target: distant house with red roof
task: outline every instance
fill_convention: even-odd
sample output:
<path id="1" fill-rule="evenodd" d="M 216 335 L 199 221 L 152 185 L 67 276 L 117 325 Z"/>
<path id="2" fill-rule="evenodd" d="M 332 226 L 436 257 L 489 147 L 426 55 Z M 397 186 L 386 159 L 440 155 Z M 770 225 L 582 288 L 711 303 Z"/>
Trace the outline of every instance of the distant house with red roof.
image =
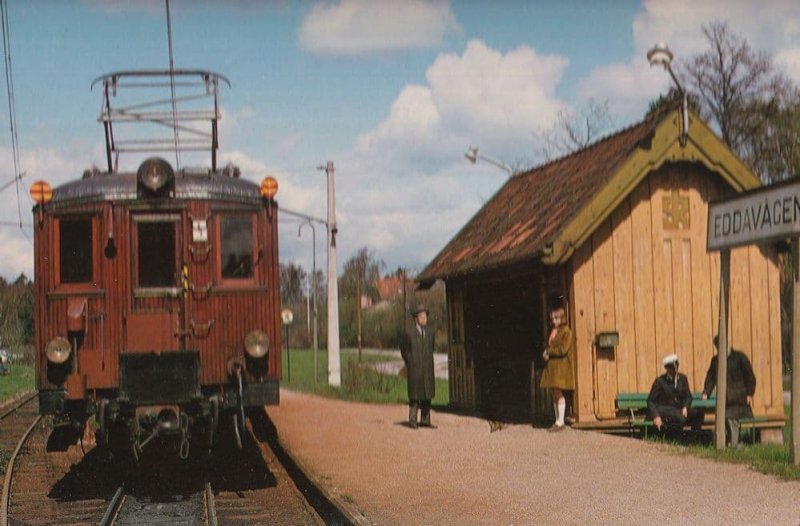
<path id="1" fill-rule="evenodd" d="M 699 117 L 691 113 L 687 144 L 680 144 L 680 115 L 673 112 L 648 118 L 572 154 L 527 171 L 514 174 L 466 224 L 416 278 L 423 288 L 444 279 L 447 294 L 451 404 L 459 407 L 500 414 L 533 415 L 535 419 L 546 419 L 551 406 L 538 386 L 547 326 L 547 309 L 552 297 L 563 297 L 577 341 L 576 386 L 572 407 L 578 427 L 612 429 L 626 425 L 627 417 L 615 408 L 618 392 L 648 392 L 654 378 L 663 372 L 661 358 L 676 352 L 694 391 L 700 391 L 714 349 L 711 341 L 718 328 L 719 254 L 706 251 L 707 206 L 710 200 L 758 186 L 760 182 Z M 766 418 L 762 439 L 779 439 L 784 417 L 782 379 L 778 257 L 774 246 L 752 246 L 733 250 L 731 261 L 731 345 L 749 355 L 758 379 L 753 413 Z M 619 339 L 614 347 L 597 347 L 600 333 Z"/>

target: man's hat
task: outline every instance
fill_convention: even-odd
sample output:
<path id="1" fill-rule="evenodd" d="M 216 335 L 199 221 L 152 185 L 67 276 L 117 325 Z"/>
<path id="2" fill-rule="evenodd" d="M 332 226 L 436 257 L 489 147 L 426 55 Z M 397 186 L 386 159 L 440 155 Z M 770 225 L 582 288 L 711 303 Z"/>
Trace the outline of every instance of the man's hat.
<path id="1" fill-rule="evenodd" d="M 421 304 L 417 304 L 412 310 L 411 313 L 412 317 L 416 318 L 421 312 L 426 312 L 424 313 L 428 314 L 428 310 L 424 304 L 420 303 Z"/>
<path id="2" fill-rule="evenodd" d="M 678 358 L 677 354 L 671 354 L 667 356 L 662 360 L 662 362 L 665 368 L 666 367 L 670 365 L 678 365 Z"/>

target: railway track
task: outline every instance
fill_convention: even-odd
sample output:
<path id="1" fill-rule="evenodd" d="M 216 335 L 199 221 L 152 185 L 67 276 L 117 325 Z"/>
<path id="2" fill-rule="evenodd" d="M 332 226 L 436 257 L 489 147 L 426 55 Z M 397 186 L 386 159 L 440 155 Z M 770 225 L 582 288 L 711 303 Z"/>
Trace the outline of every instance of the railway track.
<path id="1" fill-rule="evenodd" d="M 166 448 L 154 448 L 136 466 L 132 462 L 110 461 L 105 453 L 87 444 L 85 455 L 80 446 L 72 446 L 65 451 L 47 451 L 47 438 L 52 428 L 47 418 L 40 421 L 35 396 L 10 413 L 0 426 L 0 448 L 17 450 L 16 457 L 9 461 L 0 514 L 0 526 L 47 525 L 186 525 L 231 526 L 264 524 L 277 525 L 296 525 L 351 524 L 348 520 L 296 466 L 286 457 L 277 441 L 275 430 L 265 413 L 257 414 L 240 451 L 226 426 L 222 427 L 217 445 L 211 454 L 194 452 L 188 461 L 180 461 Z"/>

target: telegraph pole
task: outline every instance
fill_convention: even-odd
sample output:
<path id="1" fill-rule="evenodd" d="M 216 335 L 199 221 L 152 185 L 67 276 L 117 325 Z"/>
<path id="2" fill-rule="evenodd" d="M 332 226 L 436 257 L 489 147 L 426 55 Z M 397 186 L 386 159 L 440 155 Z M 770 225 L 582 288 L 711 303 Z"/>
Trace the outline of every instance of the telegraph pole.
<path id="1" fill-rule="evenodd" d="M 327 189 L 328 209 L 327 213 L 328 235 L 328 296 L 327 300 L 328 324 L 328 380 L 330 386 L 341 387 L 340 345 L 339 334 L 338 289 L 336 251 L 336 238 L 337 230 L 335 216 L 334 167 L 333 161 L 328 161 L 325 169 L 327 176 Z"/>

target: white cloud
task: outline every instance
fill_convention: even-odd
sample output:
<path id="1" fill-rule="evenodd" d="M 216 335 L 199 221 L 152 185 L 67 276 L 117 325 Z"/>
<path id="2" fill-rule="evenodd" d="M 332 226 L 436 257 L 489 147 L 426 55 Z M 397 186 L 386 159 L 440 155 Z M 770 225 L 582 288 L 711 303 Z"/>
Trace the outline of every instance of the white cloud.
<path id="1" fill-rule="evenodd" d="M 518 156 L 520 152 L 533 152 L 532 131 L 552 126 L 558 110 L 565 104 L 554 95 L 568 62 L 565 58 L 555 55 L 541 55 L 524 45 L 503 55 L 478 40 L 472 40 L 461 55 L 441 54 L 426 71 L 427 85 L 407 85 L 394 102 L 388 117 L 373 130 L 359 136 L 355 149 L 360 155 L 392 161 L 445 162 L 461 156 L 469 144 L 478 144 L 496 157 Z"/>
<path id="2" fill-rule="evenodd" d="M 701 28 L 714 21 L 727 21 L 733 33 L 745 37 L 753 49 L 764 50 L 773 54 L 777 66 L 794 80 L 800 79 L 797 51 L 800 40 L 800 7 L 795 0 L 776 0 L 765 3 L 746 0 L 711 0 L 700 2 L 693 0 L 644 0 L 641 11 L 635 16 L 632 27 L 634 54 L 629 62 L 601 65 L 594 70 L 579 84 L 578 99 L 584 102 L 590 98 L 610 101 L 611 110 L 624 118 L 638 121 L 646 111 L 648 102 L 668 90 L 671 82 L 669 75 L 659 68 L 650 68 L 645 54 L 656 42 L 666 42 L 674 53 L 677 61 L 706 50 L 709 46 Z"/>
<path id="3" fill-rule="evenodd" d="M 531 158 L 537 153 L 533 131 L 551 127 L 559 110 L 565 104 L 554 94 L 569 61 L 560 56 L 541 54 L 524 45 L 503 54 L 478 40 L 472 40 L 461 54 L 442 54 L 428 67 L 425 84 L 405 86 L 395 99 L 386 118 L 373 129 L 358 137 L 351 152 L 337 158 L 336 188 L 341 254 L 350 255 L 360 246 L 368 246 L 392 266 L 405 265 L 421 270 L 506 179 L 505 172 L 483 162 L 472 166 L 462 156 L 470 144 L 479 145 L 482 151 L 498 159 L 519 158 L 521 152 Z"/>
<path id="4" fill-rule="evenodd" d="M 461 31 L 447 1 L 405 0 L 401 2 L 386 0 L 342 0 L 336 4 L 318 3 L 304 19 L 299 30 L 299 40 L 301 47 L 313 53 L 336 55 L 353 55 L 409 49 L 427 48 L 437 46 L 447 34 Z"/>
<path id="5" fill-rule="evenodd" d="M 792 48 L 784 48 L 775 55 L 775 64 L 791 79 L 796 83 L 800 84 L 800 47 L 796 47 Z"/>

